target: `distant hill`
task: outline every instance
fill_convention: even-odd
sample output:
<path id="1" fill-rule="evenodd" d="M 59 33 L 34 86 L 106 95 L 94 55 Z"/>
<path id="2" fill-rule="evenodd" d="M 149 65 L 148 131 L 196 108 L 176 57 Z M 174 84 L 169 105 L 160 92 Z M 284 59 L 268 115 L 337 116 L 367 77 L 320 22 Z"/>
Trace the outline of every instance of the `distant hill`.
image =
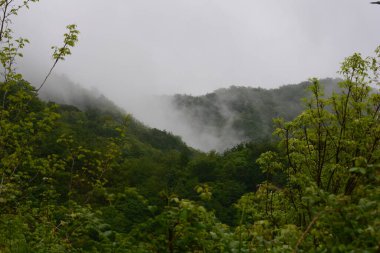
<path id="1" fill-rule="evenodd" d="M 90 121 L 98 118 L 111 117 L 113 121 L 122 122 L 128 113 L 122 108 L 118 106 L 98 91 L 94 89 L 87 89 L 71 81 L 68 77 L 64 76 L 54 75 L 47 86 L 44 87 L 39 94 L 40 98 L 46 101 L 51 101 L 60 105 L 62 111 L 79 111 L 83 112 L 90 117 Z M 179 136 L 175 136 L 167 131 L 151 128 L 145 125 L 131 115 L 128 115 L 128 134 L 134 139 L 143 145 L 152 147 L 161 151 L 165 151 L 174 150 L 179 151 L 189 156 L 193 151 L 183 142 Z M 95 128 L 95 122 L 91 125 Z M 91 130 L 87 129 L 87 131 L 93 131 Z"/>
<path id="2" fill-rule="evenodd" d="M 125 114 L 124 110 L 116 105 L 110 100 L 95 89 L 87 89 L 78 84 L 77 84 L 70 80 L 67 76 L 63 75 L 52 75 L 48 82 L 40 92 L 39 95 L 40 98 L 46 101 L 52 101 L 59 104 L 73 105 L 81 110 L 96 109 L 104 112 L 105 111 L 117 113 L 124 112 Z"/>
<path id="3" fill-rule="evenodd" d="M 307 89 L 309 82 L 303 82 L 299 84 L 285 85 L 276 89 L 268 89 L 236 86 L 220 89 L 202 96 L 194 96 L 177 94 L 173 96 L 153 97 L 138 99 L 139 103 L 131 107 L 121 108 L 97 91 L 84 88 L 74 83 L 65 76 L 54 76 L 48 85 L 42 90 L 40 97 L 45 100 L 63 104 L 73 105 L 83 111 L 94 110 L 118 116 L 133 112 L 129 125 L 131 133 L 144 142 L 149 144 L 158 149 L 170 149 L 185 150 L 185 143 L 192 147 L 204 151 L 214 150 L 221 152 L 243 142 L 260 141 L 271 137 L 273 130 L 273 118 L 281 117 L 289 121 L 299 114 L 304 108 L 302 99 L 310 95 Z M 322 79 L 321 82 L 325 88 L 327 94 L 331 93 L 337 86 L 339 79 Z"/>
<path id="4" fill-rule="evenodd" d="M 172 105 L 175 109 L 179 118 L 192 130 L 194 134 L 192 138 L 197 138 L 196 132 L 202 137 L 206 133 L 218 141 L 214 143 L 214 149 L 223 150 L 239 143 L 252 140 L 257 141 L 270 137 L 273 130 L 273 118 L 281 117 L 287 120 L 290 120 L 299 114 L 304 107 L 301 100 L 309 95 L 307 88 L 310 82 L 304 82 L 294 85 L 286 85 L 276 89 L 269 89 L 233 86 L 227 89 L 219 89 L 211 93 L 201 96 L 175 95 L 172 99 Z M 338 79 L 323 79 L 321 82 L 325 88 L 326 93 L 330 93 L 337 88 Z"/>

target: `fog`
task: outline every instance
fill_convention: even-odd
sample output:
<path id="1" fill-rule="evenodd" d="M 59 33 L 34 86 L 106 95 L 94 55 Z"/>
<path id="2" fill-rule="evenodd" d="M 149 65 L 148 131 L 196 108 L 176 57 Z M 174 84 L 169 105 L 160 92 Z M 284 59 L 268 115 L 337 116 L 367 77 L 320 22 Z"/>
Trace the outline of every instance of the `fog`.
<path id="1" fill-rule="evenodd" d="M 297 116 L 303 109 L 304 103 L 300 103 L 302 99 L 308 97 L 307 88 L 310 82 L 303 82 L 299 84 L 283 86 L 275 89 L 268 89 L 232 86 L 228 88 L 222 88 L 202 96 L 179 95 L 169 96 L 155 96 L 135 97 L 142 101 L 131 100 L 131 104 L 128 108 L 129 112 L 133 111 L 138 120 L 146 125 L 166 130 L 182 138 L 190 146 L 203 151 L 214 151 L 221 152 L 243 142 L 268 140 L 272 135 L 273 129 L 273 118 L 281 117 L 286 120 L 290 120 Z M 116 105 L 97 90 L 85 88 L 75 83 L 66 76 L 53 74 L 39 94 L 42 99 L 59 103 L 73 105 L 83 110 L 94 109 L 118 115 L 120 111 L 125 114 L 127 112 Z M 320 79 L 327 96 L 339 91 L 337 84 L 341 79 Z"/>
<path id="2" fill-rule="evenodd" d="M 189 115 L 195 111 L 200 110 L 196 113 L 202 114 L 202 108 L 194 108 L 188 109 L 184 108 L 178 109 L 173 101 L 174 97 L 164 96 L 152 96 L 149 103 L 143 105 L 139 105 L 132 109 L 132 110 L 139 120 L 150 126 L 154 126 L 160 129 L 165 129 L 174 134 L 179 136 L 190 146 L 203 151 L 209 151 L 214 150 L 221 152 L 246 140 L 237 130 L 232 127 L 232 123 L 235 117 L 234 113 L 229 110 L 225 105 L 223 100 L 218 101 L 213 105 L 218 108 L 219 108 L 224 118 L 229 119 L 221 126 L 216 126 L 211 124 L 203 125 L 201 121 L 195 119 Z"/>
<path id="3" fill-rule="evenodd" d="M 117 110 L 125 113 L 132 112 L 134 117 L 145 125 L 168 131 L 182 138 L 191 147 L 204 151 L 209 151 L 214 150 L 221 152 L 228 148 L 247 140 L 241 136 L 237 130 L 233 128 L 231 124 L 236 116 L 225 105 L 226 100 L 223 98 L 215 102 L 214 106 L 220 108 L 223 115 L 228 121 L 222 126 L 202 125 L 200 121 L 194 120 L 189 115 L 193 110 L 180 109 L 176 107 L 173 96 L 162 96 L 146 95 L 143 102 L 136 100 L 142 98 L 137 96 L 135 101 L 131 99 L 128 111 L 116 106 L 95 88 L 89 89 L 75 83 L 66 76 L 53 74 L 39 94 L 41 98 L 47 101 L 53 101 L 60 104 L 66 104 L 73 105 L 83 110 L 94 108 L 104 111 L 112 111 Z M 197 109 L 202 111 L 202 108 Z"/>
<path id="4" fill-rule="evenodd" d="M 317 1 L 291 0 L 256 1 L 250 0 L 116 0 L 109 1 L 90 0 L 42 0 L 29 9 L 22 11 L 13 23 L 16 34 L 30 39 L 31 43 L 25 50 L 23 59 L 18 66 L 27 79 L 35 83 L 40 83 L 52 64 L 50 46 L 62 44 L 62 35 L 67 24 L 76 23 L 80 31 L 80 42 L 72 51 L 73 55 L 58 64 L 55 73 L 65 75 L 74 82 L 103 94 L 148 125 L 170 131 L 183 137 L 189 144 L 206 150 L 217 146 L 219 142 L 234 143 L 236 138 L 229 132 L 222 137 L 206 134 L 213 131 L 195 132 L 191 125 L 174 110 L 164 97 L 178 93 L 198 95 L 207 93 L 219 88 L 237 85 L 272 88 L 291 83 L 298 83 L 312 77 L 336 77 L 340 61 L 354 52 L 361 52 L 366 55 L 370 54 L 380 42 L 380 7 L 361 0 L 321 0 Z"/>

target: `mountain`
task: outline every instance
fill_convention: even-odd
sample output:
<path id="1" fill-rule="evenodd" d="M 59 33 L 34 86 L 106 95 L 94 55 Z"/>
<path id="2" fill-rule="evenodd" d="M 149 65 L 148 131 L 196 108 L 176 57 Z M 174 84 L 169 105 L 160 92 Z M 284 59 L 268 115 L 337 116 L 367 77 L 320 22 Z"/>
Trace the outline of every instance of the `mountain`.
<path id="1" fill-rule="evenodd" d="M 236 86 L 220 89 L 202 96 L 183 95 L 179 94 L 172 96 L 148 96 L 137 99 L 134 103 L 128 98 L 122 108 L 116 105 L 98 91 L 86 89 L 74 83 L 65 76 L 53 76 L 52 79 L 39 96 L 45 100 L 63 104 L 73 105 L 82 110 L 94 109 L 104 112 L 110 112 L 114 114 L 121 114 L 132 113 L 130 127 L 137 134 L 147 142 L 154 142 L 158 148 L 164 140 L 158 141 L 160 130 L 179 136 L 188 146 L 204 151 L 216 150 L 222 152 L 243 142 L 258 141 L 271 138 L 274 128 L 273 119 L 280 117 L 290 121 L 304 109 L 303 98 L 310 96 L 308 89 L 310 82 L 303 82 L 299 84 L 285 85 L 276 89 L 268 89 Z M 326 79 L 320 80 L 328 95 L 335 90 L 340 79 Z M 150 134 L 156 131 L 158 134 Z"/>
<path id="2" fill-rule="evenodd" d="M 378 162 L 378 94 L 369 94 L 367 87 L 348 82 L 341 84 L 353 87 L 352 101 L 346 102 L 347 92 L 333 97 L 338 105 L 349 104 L 348 133 L 337 148 L 335 138 L 340 138 L 339 122 L 334 123 L 329 117 L 314 118 L 313 110 L 304 110 L 301 126 L 307 125 L 307 138 L 303 138 L 304 130 L 292 129 L 292 133 L 300 145 L 293 145 L 290 155 L 286 156 L 284 147 L 265 138 L 264 126 L 255 141 L 240 144 L 221 153 L 214 152 L 204 153 L 191 149 L 179 138 L 165 131 L 147 127 L 124 113 L 103 96 L 89 95 L 85 89 L 70 90 L 74 96 L 70 101 L 78 106 L 41 101 L 27 81 L 21 81 L 0 86 L 1 122 L 1 168 L 3 172 L 1 192 L 2 214 L 0 218 L 0 248 L 10 252 L 47 252 L 106 252 L 199 252 L 207 246 L 208 252 L 238 252 L 242 244 L 249 251 L 251 236 L 241 232 L 263 233 L 267 236 L 280 229 L 276 238 L 267 237 L 276 243 L 277 237 L 287 242 L 290 234 L 293 246 L 304 233 L 304 227 L 320 218 L 324 229 L 335 236 L 343 225 L 348 228 L 347 234 L 362 238 L 356 248 L 375 248 L 377 235 L 373 232 L 362 234 L 369 227 L 377 227 L 376 219 L 362 218 L 377 215 L 376 170 Z M 297 99 L 308 83 L 272 90 L 235 87 L 223 89 L 199 98 L 190 97 L 194 102 L 187 105 L 189 112 L 204 110 L 202 114 L 193 114 L 193 120 L 201 119 L 215 128 L 224 128 L 227 120 L 234 131 L 248 122 L 265 124 L 267 114 L 288 117 L 301 106 Z M 313 170 L 320 169 L 317 152 L 321 154 L 328 152 L 326 175 L 321 178 L 326 191 L 318 188 Z M 328 145 L 320 145 L 322 138 L 331 138 L 328 134 L 320 135 L 318 124 L 309 124 L 325 119 L 326 127 L 334 133 Z M 358 193 L 352 198 L 345 194 L 337 195 L 335 189 L 353 192 L 352 180 L 361 175 L 363 182 L 358 181 Z M 343 150 L 339 158 L 344 161 L 335 167 L 335 155 L 339 154 L 334 149 Z M 306 251 L 314 248 L 313 237 L 309 236 Z M 343 233 L 340 240 L 347 245 L 352 238 Z M 257 247 L 265 249 L 268 243 L 267 239 Z M 278 253 L 285 248 L 279 239 Z M 303 208 L 310 207 L 316 218 L 309 216 L 309 210 Z M 341 115 L 345 109 L 339 107 L 336 115 Z M 238 119 L 244 119 L 242 125 L 234 124 Z M 351 220 L 355 222 L 354 226 L 344 223 Z M 322 216 L 320 210 L 332 212 Z M 230 120 L 228 112 L 237 115 Z M 352 117 L 361 108 L 358 118 Z M 331 191 L 328 183 L 333 176 Z M 355 165 L 364 167 L 352 167 L 355 153 Z M 335 172 L 335 168 L 350 168 Z M 316 226 L 313 236 L 321 229 Z M 369 97 L 368 102 L 362 103 L 363 99 Z M 368 167 L 364 157 L 368 157 Z"/>
<path id="3" fill-rule="evenodd" d="M 286 120 L 291 120 L 303 110 L 304 106 L 301 100 L 311 95 L 307 88 L 310 82 L 303 82 L 295 85 L 286 85 L 276 89 L 269 89 L 232 86 L 227 89 L 219 89 L 211 93 L 202 96 L 176 95 L 170 98 L 172 106 L 176 112 L 176 117 L 193 132 L 191 138 L 193 143 L 199 142 L 201 146 L 203 143 L 206 149 L 214 149 L 220 151 L 227 149 L 242 142 L 262 140 L 270 137 L 274 129 L 273 124 L 273 119 L 280 117 Z M 322 79 L 321 82 L 325 89 L 327 94 L 331 94 L 334 89 L 336 89 L 339 79 Z M 214 141 L 207 143 L 202 142 L 205 136 Z"/>

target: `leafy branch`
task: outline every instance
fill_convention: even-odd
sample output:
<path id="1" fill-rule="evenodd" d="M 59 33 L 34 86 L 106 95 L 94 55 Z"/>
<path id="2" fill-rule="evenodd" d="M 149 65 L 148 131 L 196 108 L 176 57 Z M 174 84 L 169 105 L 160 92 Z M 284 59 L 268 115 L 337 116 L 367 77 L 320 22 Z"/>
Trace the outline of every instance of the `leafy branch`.
<path id="1" fill-rule="evenodd" d="M 53 54 L 53 58 L 54 62 L 51 68 L 48 73 L 39 87 L 36 91 L 39 92 L 45 84 L 52 72 L 55 67 L 60 60 L 65 60 L 65 56 L 71 55 L 71 50 L 70 48 L 74 47 L 78 40 L 79 31 L 77 30 L 77 26 L 74 24 L 72 24 L 67 26 L 68 32 L 64 34 L 64 45 L 61 47 L 53 46 L 52 49 L 54 50 Z"/>

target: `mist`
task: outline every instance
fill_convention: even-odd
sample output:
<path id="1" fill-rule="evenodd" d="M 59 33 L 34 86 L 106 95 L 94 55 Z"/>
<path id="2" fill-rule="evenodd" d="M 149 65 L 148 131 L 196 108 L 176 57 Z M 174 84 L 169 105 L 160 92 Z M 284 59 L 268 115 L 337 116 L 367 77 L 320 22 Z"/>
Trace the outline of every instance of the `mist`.
<path id="1" fill-rule="evenodd" d="M 274 129 L 273 118 L 280 117 L 290 121 L 303 110 L 304 106 L 300 99 L 310 96 L 307 90 L 310 82 L 303 82 L 299 84 L 283 86 L 275 89 L 268 89 L 232 86 L 227 89 L 223 88 L 201 96 L 194 96 L 179 94 L 172 96 L 152 96 L 138 97 L 134 100 L 127 100 L 123 106 L 117 105 L 95 89 L 88 89 L 70 80 L 67 76 L 53 74 L 39 94 L 41 98 L 47 101 L 53 101 L 57 103 L 73 105 L 82 110 L 94 109 L 118 115 L 131 113 L 134 118 L 148 127 L 161 129 L 180 137 L 188 145 L 196 149 L 207 152 L 213 150 L 221 153 L 241 143 L 253 141 L 257 142 L 268 141 L 271 137 Z M 326 94 L 330 96 L 332 92 L 339 92 L 337 84 L 341 79 L 322 79 L 321 83 L 325 88 Z"/>
<path id="2" fill-rule="evenodd" d="M 115 104 L 101 93 L 95 88 L 90 89 L 84 88 L 81 84 L 75 83 L 67 76 L 53 74 L 48 80 L 46 84 L 39 94 L 40 98 L 46 101 L 52 101 L 61 104 L 73 105 L 82 110 L 92 109 L 94 108 L 103 111 L 118 111 L 126 114 L 130 114 L 136 119 L 145 125 L 154 128 L 165 130 L 181 138 L 186 144 L 196 149 L 207 152 L 213 150 L 221 152 L 228 148 L 240 143 L 245 140 L 231 125 L 235 116 L 229 109 L 225 107 L 224 101 L 220 101 L 214 106 L 222 108 L 223 116 L 230 121 L 223 125 L 221 131 L 219 126 L 204 125 L 197 121 L 192 121 L 188 114 L 191 111 L 181 110 L 175 106 L 174 96 L 167 96 L 147 95 L 143 98 L 139 97 L 127 100 L 122 106 Z"/>
<path id="3" fill-rule="evenodd" d="M 141 121 L 147 125 L 153 127 L 166 130 L 174 134 L 179 136 L 184 140 L 186 144 L 194 148 L 204 151 L 209 151 L 214 150 L 219 152 L 238 144 L 245 140 L 231 125 L 235 116 L 229 109 L 225 107 L 223 101 L 218 102 L 215 106 L 223 109 L 222 110 L 223 116 L 229 120 L 221 126 L 205 125 L 198 121 L 193 121 L 191 116 L 189 118 L 190 111 L 185 110 L 180 110 L 175 103 L 175 96 L 151 96 L 146 98 L 148 102 L 142 104 L 137 102 L 124 106 L 122 107 L 126 108 Z M 202 113 L 202 108 L 199 108 L 199 113 Z"/>
<path id="4" fill-rule="evenodd" d="M 79 43 L 72 51 L 72 55 L 58 64 L 54 71 L 59 76 L 67 76 L 66 82 L 77 84 L 97 98 L 103 95 L 147 125 L 172 132 L 182 137 L 189 145 L 204 150 L 214 149 L 219 150 L 243 141 L 239 132 L 232 132 L 228 121 L 221 131 L 211 126 L 205 127 L 189 120 L 184 112 L 176 110 L 171 101 L 173 94 L 204 95 L 220 88 L 226 88 L 232 85 L 253 87 L 274 88 L 284 84 L 299 83 L 311 77 L 336 77 L 339 63 L 356 51 L 368 56 L 379 43 L 380 9 L 366 1 L 344 0 L 331 1 L 327 0 L 315 1 L 293 0 L 288 1 L 220 0 L 163 0 L 159 1 L 145 0 L 116 0 L 105 3 L 99 0 L 43 0 L 21 13 L 14 21 L 16 35 L 28 38 L 31 42 L 24 51 L 24 57 L 17 67 L 33 84 L 40 84 L 52 64 L 50 46 L 61 44 L 66 24 L 76 23 L 80 31 Z M 79 105 L 80 100 L 72 98 L 78 95 L 73 85 L 67 88 L 53 77 L 43 89 L 59 102 Z M 235 116 L 227 109 L 221 113 L 232 122 Z"/>

